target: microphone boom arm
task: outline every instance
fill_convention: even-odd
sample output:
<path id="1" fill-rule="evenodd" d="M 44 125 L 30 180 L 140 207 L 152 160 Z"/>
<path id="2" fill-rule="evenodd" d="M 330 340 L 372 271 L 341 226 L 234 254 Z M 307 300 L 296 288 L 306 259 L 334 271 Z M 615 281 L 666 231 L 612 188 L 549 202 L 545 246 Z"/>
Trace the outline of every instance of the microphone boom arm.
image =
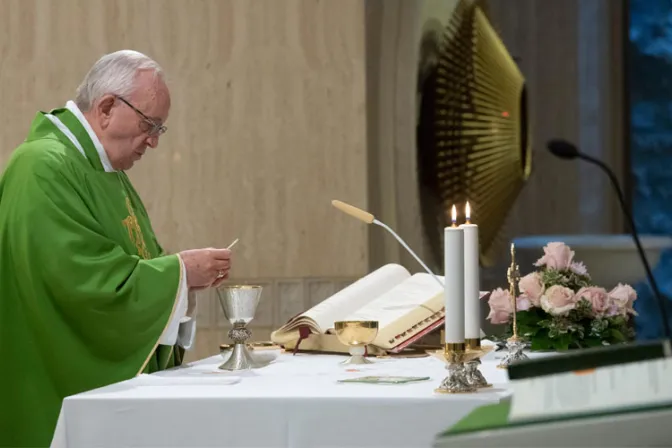
<path id="1" fill-rule="evenodd" d="M 382 227 L 394 236 L 397 240 L 415 259 L 437 282 L 443 288 L 445 285 L 439 279 L 425 264 L 415 253 L 390 227 L 374 218 L 372 223 L 378 225 Z"/>
<path id="2" fill-rule="evenodd" d="M 663 322 L 663 328 L 664 332 L 667 337 L 671 336 L 669 321 L 666 308 L 663 299 L 665 298 L 660 292 L 645 254 L 638 235 L 634 221 L 629 209 L 626 205 L 624 195 L 614 174 L 610 168 L 601 161 L 592 157 L 582 153 L 578 153 L 577 157 L 581 158 L 591 163 L 598 165 L 602 170 L 606 172 L 615 190 L 622 209 L 630 227 L 633 238 L 646 272 L 648 281 L 654 293 L 659 300 L 658 301 Z"/>

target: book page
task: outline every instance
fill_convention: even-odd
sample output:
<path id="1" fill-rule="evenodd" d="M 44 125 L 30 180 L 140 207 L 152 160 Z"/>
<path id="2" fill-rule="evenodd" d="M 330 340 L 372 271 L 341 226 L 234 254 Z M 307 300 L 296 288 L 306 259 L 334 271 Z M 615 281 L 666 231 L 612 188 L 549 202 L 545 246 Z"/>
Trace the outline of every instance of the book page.
<path id="1" fill-rule="evenodd" d="M 410 277 L 410 273 L 402 266 L 395 264 L 387 264 L 368 275 L 358 280 L 307 311 L 302 315 L 313 319 L 324 332 L 334 327 L 334 321 L 344 320 L 344 318 L 374 299 Z"/>
<path id="2" fill-rule="evenodd" d="M 672 403 L 672 382 L 668 381 L 672 374 L 672 358 L 657 359 L 603 367 L 587 372 L 569 372 L 512 381 L 512 402 L 509 419 L 513 421 L 559 417 L 575 414 L 594 413 Z"/>
<path id="3" fill-rule="evenodd" d="M 444 289 L 432 276 L 426 273 L 418 273 L 404 281 L 346 317 L 346 320 L 377 320 L 381 329 L 394 322 L 418 307 L 423 306 L 438 294 L 442 293 Z M 442 282 L 444 277 L 437 276 Z M 439 310 L 431 310 L 432 313 Z"/>

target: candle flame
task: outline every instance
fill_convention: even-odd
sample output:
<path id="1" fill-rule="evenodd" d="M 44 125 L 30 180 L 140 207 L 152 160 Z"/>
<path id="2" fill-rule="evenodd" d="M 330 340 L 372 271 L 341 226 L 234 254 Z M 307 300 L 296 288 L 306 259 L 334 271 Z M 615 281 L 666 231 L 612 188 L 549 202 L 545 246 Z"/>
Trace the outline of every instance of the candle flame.
<path id="1" fill-rule="evenodd" d="M 471 213 L 470 205 L 468 201 L 466 202 L 465 211 L 466 223 L 468 224 L 470 223 Z"/>
<path id="2" fill-rule="evenodd" d="M 453 226 L 455 226 L 457 221 L 457 215 L 456 206 L 454 205 L 453 204 L 451 212 L 452 222 Z"/>

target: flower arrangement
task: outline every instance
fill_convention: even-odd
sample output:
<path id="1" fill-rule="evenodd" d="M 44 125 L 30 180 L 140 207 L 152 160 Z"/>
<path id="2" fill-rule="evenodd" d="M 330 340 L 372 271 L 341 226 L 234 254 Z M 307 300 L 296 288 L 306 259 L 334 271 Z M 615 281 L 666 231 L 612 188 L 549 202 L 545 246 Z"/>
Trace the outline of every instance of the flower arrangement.
<path id="1" fill-rule="evenodd" d="M 638 295 L 628 284 L 620 284 L 610 291 L 593 284 L 584 263 L 574 261 L 575 252 L 562 242 L 553 242 L 544 247 L 544 255 L 534 265 L 539 269 L 519 279 L 518 287 L 520 293 L 516 299 L 516 315 L 518 334 L 530 342 L 532 350 L 563 350 L 621 343 L 634 339 L 634 333 L 630 317 L 636 314 L 632 306 Z M 491 292 L 489 299 L 490 311 L 488 318 L 494 324 L 509 324 L 507 334 L 511 334 L 513 308 L 510 291 L 499 288 Z"/>

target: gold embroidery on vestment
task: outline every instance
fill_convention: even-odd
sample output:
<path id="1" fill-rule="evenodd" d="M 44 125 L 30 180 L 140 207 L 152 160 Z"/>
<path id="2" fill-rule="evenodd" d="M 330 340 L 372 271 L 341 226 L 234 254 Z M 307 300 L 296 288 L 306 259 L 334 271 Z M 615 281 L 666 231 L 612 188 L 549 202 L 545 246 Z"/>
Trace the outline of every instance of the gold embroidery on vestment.
<path id="1" fill-rule="evenodd" d="M 139 255 L 144 259 L 149 259 L 151 258 L 146 246 L 142 232 L 129 198 L 126 196 L 126 205 L 129 213 L 128 217 L 121 221 L 126 228 L 131 242 L 135 245 Z"/>

